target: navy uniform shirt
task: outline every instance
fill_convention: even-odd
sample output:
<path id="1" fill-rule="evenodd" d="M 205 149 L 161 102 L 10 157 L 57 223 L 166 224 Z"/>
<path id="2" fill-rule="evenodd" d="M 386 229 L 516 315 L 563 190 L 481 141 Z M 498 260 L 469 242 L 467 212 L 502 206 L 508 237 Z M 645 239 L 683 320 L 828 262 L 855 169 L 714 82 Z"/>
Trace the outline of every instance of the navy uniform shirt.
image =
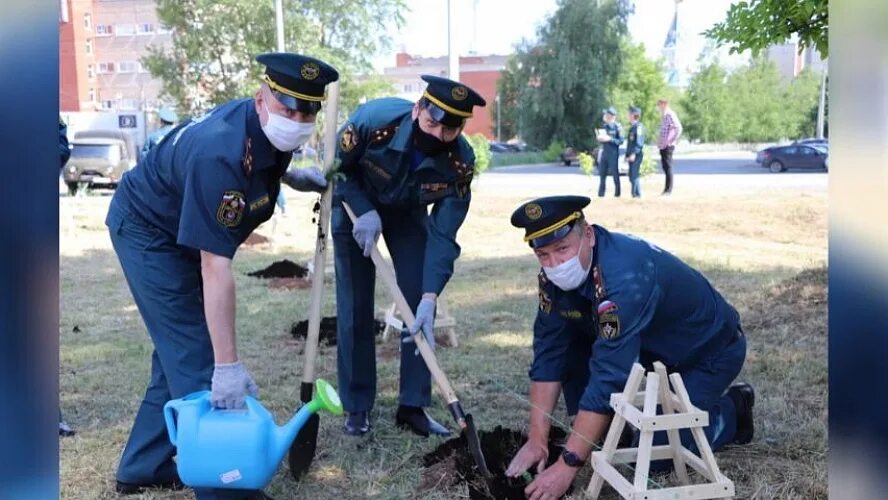
<path id="1" fill-rule="evenodd" d="M 613 413 L 609 403 L 611 393 L 623 391 L 633 363 L 639 361 L 645 366 L 661 360 L 671 372 L 692 366 L 705 355 L 716 352 L 736 336 L 739 325 L 739 314 L 711 285 L 704 276 L 668 252 L 634 236 L 611 232 L 599 226 L 593 226 L 596 240 L 592 268 L 586 281 L 576 290 L 564 292 L 553 285 L 541 270 L 539 277 L 539 308 L 534 326 L 534 359 L 529 373 L 531 380 L 541 382 L 564 381 L 570 364 L 570 356 L 580 345 L 592 343 L 592 352 L 589 358 L 589 381 L 579 403 L 579 409 L 604 414 Z"/>
<path id="2" fill-rule="evenodd" d="M 604 154 L 619 156 L 619 146 L 623 143 L 622 126 L 617 122 L 615 121 L 611 123 L 604 123 L 602 128 L 606 131 L 605 132 L 611 139 L 610 141 L 602 143 Z"/>
<path id="3" fill-rule="evenodd" d="M 639 121 L 630 126 L 627 138 L 626 155 L 636 154 L 636 157 L 642 154 L 645 141 L 644 129 L 643 124 Z"/>
<path id="4" fill-rule="evenodd" d="M 474 166 L 474 153 L 465 138 L 460 136 L 443 152 L 412 164 L 416 157 L 412 145 L 413 102 L 398 98 L 383 98 L 371 101 L 359 107 L 340 131 L 337 152 L 345 179 L 336 183 L 335 193 L 350 205 L 357 216 L 382 206 L 411 209 L 434 204 L 428 222 L 428 237 L 424 263 L 423 292 L 440 293 L 452 274 L 454 262 L 461 252 L 456 240 L 456 234 L 468 212 L 471 196 L 470 187 Z"/>
<path id="5" fill-rule="evenodd" d="M 271 217 L 275 200 L 280 189 L 280 179 L 289 164 L 292 154 L 275 151 L 262 130 L 253 99 L 241 99 L 218 106 L 203 116 L 180 124 L 132 170 L 124 175 L 115 194 L 116 201 L 124 204 L 150 224 L 160 229 L 179 244 L 190 248 L 232 258 L 237 248 L 257 226 Z"/>

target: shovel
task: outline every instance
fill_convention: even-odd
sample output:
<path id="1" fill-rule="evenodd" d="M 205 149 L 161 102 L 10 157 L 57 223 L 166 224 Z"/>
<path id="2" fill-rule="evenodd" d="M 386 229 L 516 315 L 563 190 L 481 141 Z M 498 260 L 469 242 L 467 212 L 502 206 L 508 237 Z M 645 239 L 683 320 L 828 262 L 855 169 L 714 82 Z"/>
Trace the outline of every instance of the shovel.
<path id="1" fill-rule="evenodd" d="M 313 274 L 310 292 L 310 302 L 307 334 L 304 350 L 304 368 L 300 391 L 300 399 L 305 405 L 312 400 L 314 384 L 314 366 L 318 347 L 327 245 L 327 236 L 329 229 L 333 180 L 328 178 L 328 184 L 320 199 L 320 209 L 317 220 L 318 229 L 313 264 Z M 307 472 L 315 455 L 319 428 L 319 418 L 316 413 L 311 415 L 298 433 L 290 446 L 288 457 L 288 463 L 292 477 L 297 481 Z M 323 171 L 327 175 L 334 166 L 339 92 L 339 82 L 333 82 L 328 87 L 328 95 L 325 113 L 324 153 Z"/>
<path id="2" fill-rule="evenodd" d="M 486 478 L 492 477 L 482 451 L 478 434 L 471 414 L 466 414 L 447 378 L 439 366 L 434 353 L 428 344 L 421 329 L 412 337 L 432 376 L 448 404 L 451 415 L 466 437 L 469 449 L 480 472 Z M 416 321 L 413 312 L 397 283 L 396 275 L 392 267 L 384 260 L 375 244 L 371 252 L 371 258 L 377 269 L 377 273 L 393 297 L 400 313 L 406 324 L 411 326 Z M 348 203 L 344 202 L 342 204 L 353 224 L 356 218 Z"/>

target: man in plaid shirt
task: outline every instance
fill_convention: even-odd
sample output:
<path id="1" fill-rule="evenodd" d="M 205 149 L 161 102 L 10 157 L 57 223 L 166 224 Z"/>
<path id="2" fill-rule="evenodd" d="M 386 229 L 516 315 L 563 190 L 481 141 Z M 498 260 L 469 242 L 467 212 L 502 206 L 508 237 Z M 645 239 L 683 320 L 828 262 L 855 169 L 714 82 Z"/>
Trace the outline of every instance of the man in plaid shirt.
<path id="1" fill-rule="evenodd" d="M 666 177 L 663 195 L 671 195 L 673 180 L 672 171 L 672 158 L 675 146 L 682 132 L 682 126 L 676 114 L 669 106 L 668 100 L 664 99 L 659 99 L 657 104 L 662 116 L 658 144 L 660 152 L 662 168 Z"/>

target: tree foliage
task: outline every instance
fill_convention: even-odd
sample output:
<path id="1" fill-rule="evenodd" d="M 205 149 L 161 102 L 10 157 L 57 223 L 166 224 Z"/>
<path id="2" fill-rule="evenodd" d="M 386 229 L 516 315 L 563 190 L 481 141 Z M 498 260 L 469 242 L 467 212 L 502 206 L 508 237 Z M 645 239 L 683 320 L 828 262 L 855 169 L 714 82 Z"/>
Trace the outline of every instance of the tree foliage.
<path id="1" fill-rule="evenodd" d="M 772 45 L 783 43 L 794 34 L 798 36 L 799 44 L 803 47 L 814 46 L 824 59 L 828 56 L 828 0 L 749 0 L 735 3 L 730 7 L 726 19 L 703 33 L 721 44 L 730 44 L 732 53 L 738 53 L 748 49 L 755 54 Z"/>
<path id="2" fill-rule="evenodd" d="M 631 10 L 628 0 L 602 0 L 595 2 L 584 0 L 559 0 L 555 12 L 538 31 L 536 43 L 524 42 L 518 46 L 515 60 L 510 62 L 499 85 L 502 100 L 504 131 L 519 133 L 528 144 L 543 149 L 555 139 L 577 147 L 591 147 L 593 140 L 593 128 L 600 119 L 600 110 L 608 104 L 609 91 L 615 84 L 623 68 L 621 43 L 627 33 L 626 20 Z"/>
<path id="3" fill-rule="evenodd" d="M 251 0 L 157 0 L 157 13 L 161 24 L 173 31 L 172 44 L 167 48 L 152 46 L 142 61 L 152 74 L 163 81 L 163 93 L 175 101 L 182 113 L 198 112 L 229 100 L 250 95 L 254 93 L 264 68 L 253 59 L 258 53 L 276 51 L 276 41 L 273 2 L 258 2 Z M 285 36 L 287 50 L 317 57 L 334 66 L 340 73 L 342 106 L 346 109 L 354 108 L 361 98 L 372 98 L 390 89 L 380 78 L 359 77 L 370 72 L 372 56 L 392 43 L 387 34 L 392 26 L 400 27 L 404 23 L 400 13 L 405 7 L 403 0 L 378 0 L 370 3 L 357 0 L 303 0 L 284 2 Z"/>
<path id="4" fill-rule="evenodd" d="M 660 118 L 656 105 L 657 100 L 665 96 L 666 82 L 660 65 L 646 57 L 644 46 L 640 44 L 632 44 L 627 41 L 620 47 L 623 55 L 623 68 L 610 92 L 609 104 L 615 107 L 619 114 L 619 120 L 628 131 L 628 109 L 629 105 L 638 106 L 642 111 L 642 123 L 647 131 L 647 140 L 653 140 L 659 126 Z"/>
<path id="5" fill-rule="evenodd" d="M 681 117 L 684 129 L 684 134 L 691 138 L 705 142 L 718 142 L 734 140 L 737 136 L 739 124 L 737 117 L 737 102 L 732 98 L 727 83 L 729 73 L 715 61 L 701 68 L 690 80 L 683 102 L 684 113 Z"/>
<path id="6" fill-rule="evenodd" d="M 790 82 L 783 81 L 774 63 L 757 57 L 749 65 L 729 74 L 715 61 L 705 66 L 693 76 L 682 104 L 685 111 L 682 121 L 688 139 L 706 142 L 761 142 L 795 138 L 813 135 L 812 111 L 815 118 L 818 104 L 820 77 L 807 69 Z"/>

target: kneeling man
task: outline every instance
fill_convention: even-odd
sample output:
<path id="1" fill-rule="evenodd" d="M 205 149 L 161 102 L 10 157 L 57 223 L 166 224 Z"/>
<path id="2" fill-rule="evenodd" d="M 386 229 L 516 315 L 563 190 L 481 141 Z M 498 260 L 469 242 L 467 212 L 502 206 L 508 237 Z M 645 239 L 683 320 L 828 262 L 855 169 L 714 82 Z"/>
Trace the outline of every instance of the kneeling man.
<path id="1" fill-rule="evenodd" d="M 661 361 L 669 372 L 680 373 L 694 405 L 709 413 L 709 426 L 703 429 L 714 451 L 729 443 L 744 444 L 752 441 L 754 392 L 750 384 L 731 384 L 742 368 L 746 353 L 746 340 L 740 325 L 739 315 L 703 275 L 673 255 L 644 240 L 587 223 L 582 211 L 591 201 L 583 196 L 555 196 L 536 199 L 520 206 L 512 215 L 511 224 L 526 231 L 525 238 L 543 267 L 539 275 L 539 308 L 534 326 L 534 358 L 529 372 L 531 408 L 529 438 L 511 462 L 506 474 L 515 478 L 534 465 L 541 472 L 525 491 L 530 499 L 557 498 L 563 495 L 590 454 L 593 444 L 605 436 L 613 414 L 609 401 L 611 393 L 623 391 L 633 364 L 637 361 L 650 370 L 654 361 Z M 562 390 L 573 428 L 561 457 L 545 471 L 550 415 Z M 690 432 L 681 432 L 684 446 L 696 451 Z M 665 444 L 665 432 L 659 432 L 655 439 Z"/>

